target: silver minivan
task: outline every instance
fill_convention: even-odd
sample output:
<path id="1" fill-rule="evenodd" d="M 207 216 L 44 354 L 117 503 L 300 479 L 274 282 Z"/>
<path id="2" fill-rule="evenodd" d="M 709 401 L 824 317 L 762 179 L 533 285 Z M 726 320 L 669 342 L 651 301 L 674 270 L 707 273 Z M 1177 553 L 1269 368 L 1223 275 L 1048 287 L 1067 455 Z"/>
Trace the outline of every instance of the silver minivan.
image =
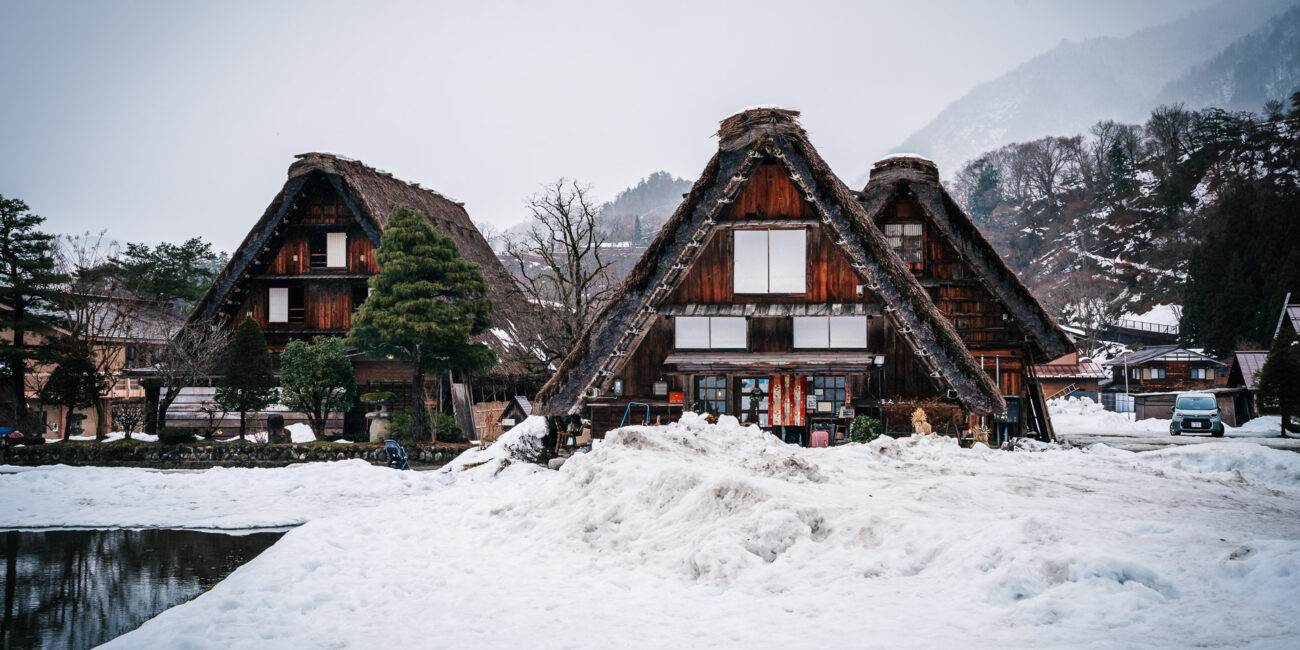
<path id="1" fill-rule="evenodd" d="M 1223 437 L 1225 428 L 1221 420 L 1221 411 L 1213 394 L 1201 392 L 1186 392 L 1178 394 L 1173 412 L 1170 428 L 1171 436 L 1186 433 L 1208 432 L 1215 437 Z"/>

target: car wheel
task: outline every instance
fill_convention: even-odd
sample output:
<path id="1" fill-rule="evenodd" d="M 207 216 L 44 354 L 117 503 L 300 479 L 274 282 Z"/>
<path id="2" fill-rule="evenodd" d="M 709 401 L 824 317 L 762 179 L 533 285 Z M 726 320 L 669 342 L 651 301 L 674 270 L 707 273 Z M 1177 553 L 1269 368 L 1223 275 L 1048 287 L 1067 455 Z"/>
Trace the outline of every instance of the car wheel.
<path id="1" fill-rule="evenodd" d="M 1172 436 L 1176 436 L 1180 435 L 1178 431 L 1173 429 L 1171 429 L 1170 433 Z"/>
<path id="2" fill-rule="evenodd" d="M 1212 436 L 1218 438 L 1220 438 L 1224 436 L 1224 431 L 1221 427 L 1220 429 L 1213 431 L 1212 432 Z"/>

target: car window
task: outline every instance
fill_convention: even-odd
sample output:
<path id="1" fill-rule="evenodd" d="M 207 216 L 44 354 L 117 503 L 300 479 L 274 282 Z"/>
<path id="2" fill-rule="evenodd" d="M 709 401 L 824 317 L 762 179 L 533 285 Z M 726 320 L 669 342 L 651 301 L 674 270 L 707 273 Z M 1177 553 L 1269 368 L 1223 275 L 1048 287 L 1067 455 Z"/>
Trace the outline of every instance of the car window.
<path id="1" fill-rule="evenodd" d="M 1212 410 L 1216 408 L 1215 398 L 1202 396 L 1189 396 L 1177 398 L 1177 408 L 1185 410 Z"/>

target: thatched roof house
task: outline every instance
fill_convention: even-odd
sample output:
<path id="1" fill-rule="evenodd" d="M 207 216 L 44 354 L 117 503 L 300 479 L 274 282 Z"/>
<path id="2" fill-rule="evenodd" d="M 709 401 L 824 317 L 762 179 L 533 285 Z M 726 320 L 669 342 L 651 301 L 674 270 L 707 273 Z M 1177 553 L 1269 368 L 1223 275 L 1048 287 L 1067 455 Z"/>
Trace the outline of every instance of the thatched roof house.
<path id="1" fill-rule="evenodd" d="M 735 114 L 720 123 L 719 148 L 689 193 L 597 319 L 538 395 L 538 410 L 547 415 L 576 414 L 621 384 L 630 396 L 651 395 L 642 376 L 657 377 L 661 372 L 682 391 L 693 391 L 687 378 L 705 372 L 718 374 L 714 392 L 732 390 L 745 372 L 801 374 L 817 372 L 842 373 L 850 386 L 870 373 L 873 360 L 884 354 L 893 389 L 922 391 L 952 401 L 971 414 L 988 415 L 1006 408 L 997 386 L 969 353 L 959 335 L 896 254 L 863 205 L 815 151 L 793 110 L 757 109 Z M 673 345 L 654 338 L 672 330 L 671 318 L 749 318 L 749 328 L 770 327 L 787 337 L 792 318 L 859 318 L 869 323 L 855 352 L 801 351 L 782 340 L 783 349 L 758 350 L 759 341 L 775 342 L 778 336 L 755 336 L 748 350 L 723 353 L 672 352 Z M 809 274 L 803 291 L 745 296 L 731 285 L 746 262 L 733 248 L 733 233 L 744 232 L 791 232 L 810 244 L 796 255 Z M 731 413 L 737 402 L 715 403 Z"/>
<path id="2" fill-rule="evenodd" d="M 235 323 L 247 315 L 260 322 L 273 349 L 281 348 L 288 340 L 325 334 L 342 336 L 347 331 L 352 310 L 365 296 L 365 281 L 378 270 L 373 254 L 392 209 L 401 203 L 422 212 L 434 229 L 454 239 L 461 255 L 481 267 L 493 305 L 493 329 L 475 339 L 494 347 L 503 361 L 487 374 L 518 377 L 526 373 L 512 347 L 526 304 L 519 296 L 517 285 L 470 219 L 463 204 L 352 159 L 325 153 L 304 153 L 290 166 L 285 184 L 250 231 L 193 312 L 191 320 L 209 321 L 222 316 Z M 271 303 L 287 300 L 288 307 Z"/>

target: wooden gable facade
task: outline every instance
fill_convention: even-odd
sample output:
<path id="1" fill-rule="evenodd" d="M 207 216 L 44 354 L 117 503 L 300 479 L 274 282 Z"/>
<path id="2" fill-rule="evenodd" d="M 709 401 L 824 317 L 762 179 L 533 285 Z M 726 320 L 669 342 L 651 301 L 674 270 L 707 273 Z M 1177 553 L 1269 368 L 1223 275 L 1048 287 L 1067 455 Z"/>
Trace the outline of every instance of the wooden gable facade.
<path id="1" fill-rule="evenodd" d="M 793 112 L 764 109 L 729 117 L 720 131 L 720 151 L 625 282 L 621 290 L 539 394 L 539 410 L 546 415 L 588 417 L 597 436 L 627 421 L 674 419 L 685 409 L 735 415 L 743 421 L 807 428 L 823 421 L 845 425 L 847 410 L 864 408 L 874 415 L 882 402 L 938 401 L 965 415 L 986 416 L 1005 408 L 997 390 L 917 282 L 897 258 L 851 194 L 812 149 Z M 951 426 L 964 429 L 968 420 L 957 416 Z"/>
<path id="2" fill-rule="evenodd" d="M 941 185 L 937 168 L 931 161 L 912 156 L 896 156 L 874 164 L 869 183 L 858 196 L 876 226 L 882 230 L 894 250 L 962 338 L 968 350 L 995 381 L 1010 408 L 995 419 L 1012 435 L 1020 435 L 1027 429 L 1040 433 L 1050 425 L 1043 393 L 1033 367 L 1077 351 L 1071 339 L 1039 303 Z"/>

